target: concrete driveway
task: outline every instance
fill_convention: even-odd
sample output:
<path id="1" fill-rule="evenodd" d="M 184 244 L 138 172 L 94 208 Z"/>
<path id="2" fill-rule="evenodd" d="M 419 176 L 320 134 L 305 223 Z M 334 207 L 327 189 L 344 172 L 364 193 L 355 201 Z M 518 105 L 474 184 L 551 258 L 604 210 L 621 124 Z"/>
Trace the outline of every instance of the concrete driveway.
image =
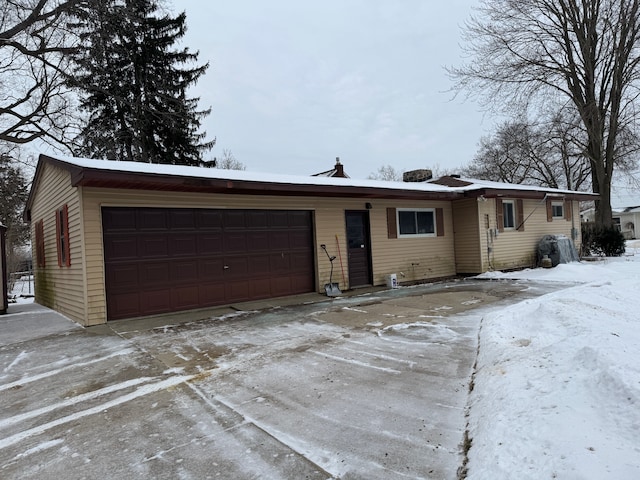
<path id="1" fill-rule="evenodd" d="M 211 312 L 111 323 L 106 326 L 82 328 L 46 308 L 31 304 L 13 306 L 0 322 L 0 477 L 8 479 L 154 478 L 165 479 L 397 479 L 416 478 L 455 479 L 463 458 L 462 445 L 466 423 L 465 410 L 482 312 L 543 292 L 537 285 L 499 282 L 460 281 L 391 290 L 362 292 L 333 300 L 314 295 L 274 303 L 250 304 Z"/>

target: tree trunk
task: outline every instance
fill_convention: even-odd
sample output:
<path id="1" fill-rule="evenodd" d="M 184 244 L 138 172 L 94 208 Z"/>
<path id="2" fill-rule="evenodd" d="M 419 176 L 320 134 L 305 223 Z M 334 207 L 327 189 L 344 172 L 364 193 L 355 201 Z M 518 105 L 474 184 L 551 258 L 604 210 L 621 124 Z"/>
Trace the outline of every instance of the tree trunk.
<path id="1" fill-rule="evenodd" d="M 611 204 L 611 184 L 610 180 L 607 176 L 604 167 L 601 165 L 595 165 L 592 169 L 592 176 L 593 192 L 599 194 L 600 198 L 595 201 L 595 220 L 596 224 L 604 226 L 611 226 L 613 222 Z"/>

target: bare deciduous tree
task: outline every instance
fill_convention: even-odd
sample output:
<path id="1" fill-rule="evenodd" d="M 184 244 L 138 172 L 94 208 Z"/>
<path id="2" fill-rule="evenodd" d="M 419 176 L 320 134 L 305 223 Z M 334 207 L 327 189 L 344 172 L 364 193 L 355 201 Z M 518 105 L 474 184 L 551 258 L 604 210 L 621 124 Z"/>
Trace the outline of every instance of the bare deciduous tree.
<path id="1" fill-rule="evenodd" d="M 373 180 L 392 181 L 396 181 L 400 182 L 403 178 L 403 171 L 396 170 L 393 166 L 389 165 L 385 165 L 378 168 L 376 172 L 370 174 L 367 178 Z"/>
<path id="2" fill-rule="evenodd" d="M 493 135 L 481 138 L 480 148 L 472 162 L 462 171 L 463 175 L 475 178 L 519 184 L 527 184 L 574 190 L 584 190 L 590 187 L 590 175 L 589 162 L 583 153 L 584 149 L 579 142 L 581 138 L 579 127 L 572 117 L 559 112 L 550 119 L 537 124 L 524 119 L 502 123 Z"/>
<path id="3" fill-rule="evenodd" d="M 68 16 L 82 0 L 3 0 L 0 18 L 0 140 L 11 143 L 24 144 L 37 139 L 63 145 L 75 134 L 75 126 L 70 122 L 69 113 L 70 101 L 64 84 L 67 67 L 67 54 L 72 50 L 74 39 L 66 27 Z"/>
<path id="4" fill-rule="evenodd" d="M 596 222 L 611 225 L 611 182 L 617 157 L 620 153 L 621 132 L 634 132 L 638 118 L 635 102 L 638 96 L 640 65 L 640 0 L 484 0 L 476 16 L 467 23 L 465 30 L 466 48 L 472 59 L 468 64 L 448 70 L 456 82 L 456 89 L 481 97 L 490 105 L 507 108 L 543 109 L 569 101 L 574 105 L 586 136 L 585 155 L 589 161 L 593 192 L 601 194 L 596 206 Z"/>
<path id="5" fill-rule="evenodd" d="M 245 170 L 246 166 L 235 157 L 231 150 L 224 148 L 221 159 L 215 159 L 215 167 L 217 168 L 229 170 Z"/>

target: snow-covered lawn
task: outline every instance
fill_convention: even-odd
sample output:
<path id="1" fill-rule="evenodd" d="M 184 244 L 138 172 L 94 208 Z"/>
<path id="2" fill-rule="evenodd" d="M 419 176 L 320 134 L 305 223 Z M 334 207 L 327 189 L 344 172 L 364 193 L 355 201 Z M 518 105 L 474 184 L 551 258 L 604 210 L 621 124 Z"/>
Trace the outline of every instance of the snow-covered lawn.
<path id="1" fill-rule="evenodd" d="M 34 288 L 34 281 L 33 276 L 26 275 L 16 280 L 11 291 L 8 292 L 9 301 L 12 303 L 29 303 L 33 302 Z"/>
<path id="2" fill-rule="evenodd" d="M 506 274 L 492 273 L 483 277 L 529 279 L 537 281 L 577 281 L 577 286 L 488 313 L 482 319 L 479 355 L 469 406 L 469 436 L 473 440 L 468 456 L 468 479 L 593 479 L 630 480 L 640 478 L 640 242 L 628 244 L 628 256 L 600 261 L 565 264 L 549 270 L 539 269 Z"/>

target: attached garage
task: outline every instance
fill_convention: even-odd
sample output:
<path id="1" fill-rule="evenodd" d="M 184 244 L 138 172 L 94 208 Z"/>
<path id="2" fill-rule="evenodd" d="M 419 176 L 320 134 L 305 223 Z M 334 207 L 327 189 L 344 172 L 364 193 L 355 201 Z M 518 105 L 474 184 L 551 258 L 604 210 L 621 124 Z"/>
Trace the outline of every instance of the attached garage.
<path id="1" fill-rule="evenodd" d="M 315 287 L 312 211 L 272 210 L 102 207 L 104 246 L 105 282 L 107 301 L 107 319 L 112 320 L 227 304 L 237 302 L 312 292 Z"/>

